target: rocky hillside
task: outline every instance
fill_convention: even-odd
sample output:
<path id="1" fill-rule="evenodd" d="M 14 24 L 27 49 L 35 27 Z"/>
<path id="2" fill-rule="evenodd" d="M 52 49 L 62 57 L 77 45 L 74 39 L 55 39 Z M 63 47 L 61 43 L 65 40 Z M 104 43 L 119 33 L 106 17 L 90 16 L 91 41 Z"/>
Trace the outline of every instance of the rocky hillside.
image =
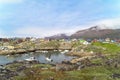
<path id="1" fill-rule="evenodd" d="M 98 26 L 93 26 L 95 27 L 88 28 L 90 29 L 80 30 L 75 33 L 71 35 L 71 38 L 108 38 L 106 37 L 113 38 L 120 38 L 120 29 L 112 29 L 104 28 L 104 29 Z"/>

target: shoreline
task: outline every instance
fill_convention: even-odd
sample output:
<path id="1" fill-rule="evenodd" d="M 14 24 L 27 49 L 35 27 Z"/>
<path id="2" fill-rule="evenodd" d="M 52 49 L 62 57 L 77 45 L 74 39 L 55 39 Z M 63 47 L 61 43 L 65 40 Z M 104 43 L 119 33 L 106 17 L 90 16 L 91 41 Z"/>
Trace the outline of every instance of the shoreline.
<path id="1" fill-rule="evenodd" d="M 29 50 L 23 49 L 18 49 L 16 50 L 2 50 L 0 51 L 0 55 L 10 55 L 19 54 L 23 54 L 29 52 L 35 52 L 48 51 L 63 51 L 67 49 L 27 49 Z M 66 50 L 70 50 L 72 49 L 68 49 Z"/>

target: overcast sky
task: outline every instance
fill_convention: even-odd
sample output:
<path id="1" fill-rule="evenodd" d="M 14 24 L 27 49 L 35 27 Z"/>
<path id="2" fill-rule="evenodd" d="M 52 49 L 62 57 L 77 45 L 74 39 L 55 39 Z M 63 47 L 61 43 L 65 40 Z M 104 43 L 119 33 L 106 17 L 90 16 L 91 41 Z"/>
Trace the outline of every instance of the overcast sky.
<path id="1" fill-rule="evenodd" d="M 54 34 L 63 33 L 72 33 L 78 30 L 83 29 L 90 27 L 94 25 L 106 25 L 109 27 L 116 28 L 120 28 L 119 23 L 120 25 L 120 0 L 0 0 L 0 37 L 24 37 L 29 36 L 38 37 L 42 37 L 49 36 Z"/>

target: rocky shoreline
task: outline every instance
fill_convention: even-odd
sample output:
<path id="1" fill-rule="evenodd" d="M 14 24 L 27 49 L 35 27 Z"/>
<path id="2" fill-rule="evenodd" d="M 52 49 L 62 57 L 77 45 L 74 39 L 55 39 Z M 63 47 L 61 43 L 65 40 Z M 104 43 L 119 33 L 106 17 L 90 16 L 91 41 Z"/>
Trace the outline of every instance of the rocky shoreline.
<path id="1" fill-rule="evenodd" d="M 48 49 L 29 49 L 25 50 L 27 49 L 23 49 L 11 50 L 0 50 L 0 55 L 11 55 L 18 54 L 22 54 L 30 52 L 40 52 L 44 51 L 42 52 L 47 51 L 59 51 L 70 50 L 72 49 L 52 49 L 48 48 L 50 49 L 46 48 Z"/>
<path id="2" fill-rule="evenodd" d="M 21 71 L 22 71 L 30 67 L 31 67 L 31 65 L 40 63 L 36 61 L 29 62 L 25 61 L 14 61 L 14 62 L 3 65 L 0 65 L 1 66 L 0 69 L 0 80 L 13 80 L 15 79 L 11 79 L 16 76 L 21 76 Z M 23 73 L 22 75 L 24 75 Z"/>
<path id="3" fill-rule="evenodd" d="M 99 55 L 94 55 L 96 56 L 91 56 L 79 57 L 74 59 L 70 61 L 66 61 L 64 60 L 60 63 L 52 64 L 48 64 L 40 63 L 40 62 L 35 60 L 33 61 L 25 61 L 27 60 L 19 61 L 14 61 L 14 62 L 3 65 L 0 65 L 0 80 L 15 80 L 17 76 L 18 77 L 21 77 L 19 78 L 23 77 L 23 78 L 27 76 L 29 74 L 25 72 L 27 71 L 25 70 L 29 70 L 30 74 L 32 74 L 36 72 L 37 71 L 32 70 L 35 69 L 39 69 L 43 71 L 55 70 L 55 72 L 59 72 L 63 71 L 61 72 L 70 71 L 77 71 L 81 70 L 79 71 L 89 68 L 100 67 L 104 67 L 116 69 L 117 67 L 119 70 L 120 66 L 120 59 L 119 57 L 120 55 L 116 56 L 116 58 L 108 58 L 107 56 Z M 118 73 L 112 72 L 114 73 L 109 74 L 109 76 L 112 80 L 117 78 L 118 79 L 120 78 L 120 74 Z M 54 77 L 48 77 L 48 80 L 54 80 Z M 96 61 L 97 59 L 97 63 Z M 22 80 L 21 78 L 20 80 Z"/>
<path id="4" fill-rule="evenodd" d="M 106 58 L 108 57 L 97 56 L 93 58 L 91 58 L 85 57 L 87 58 L 80 59 L 77 61 L 73 63 L 71 62 L 73 61 L 62 61 L 61 63 L 53 64 L 48 64 L 40 63 L 40 62 L 35 60 L 33 61 L 25 61 L 27 60 L 19 61 L 14 61 L 14 62 L 3 65 L 0 65 L 0 80 L 14 80 L 16 76 L 17 77 L 25 77 L 26 75 L 25 71 L 30 68 L 30 72 L 33 72 L 32 69 L 37 68 L 39 68 L 41 70 L 54 70 L 58 72 L 61 71 L 67 71 L 80 70 L 85 69 L 90 67 L 103 66 L 107 66 L 113 68 L 119 68 L 120 66 L 120 60 L 118 56 L 118 58 L 110 59 Z M 120 78 L 120 74 L 113 73 L 111 76 L 110 74 L 111 78 Z M 102 60 L 104 62 L 100 62 L 96 63 L 92 62 L 93 60 L 98 59 L 98 58 Z M 51 80 L 50 78 L 49 80 Z"/>
<path id="5" fill-rule="evenodd" d="M 8 50 L 0 51 L 0 55 L 10 55 L 19 54 L 23 54 L 29 52 L 34 52 L 36 50 L 27 50 L 21 49 L 19 50 Z"/>

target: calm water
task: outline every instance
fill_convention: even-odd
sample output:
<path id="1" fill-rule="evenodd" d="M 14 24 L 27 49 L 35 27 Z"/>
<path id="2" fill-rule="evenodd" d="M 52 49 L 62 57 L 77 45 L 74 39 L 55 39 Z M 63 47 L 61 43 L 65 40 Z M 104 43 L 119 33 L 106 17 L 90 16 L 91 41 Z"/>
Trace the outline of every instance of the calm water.
<path id="1" fill-rule="evenodd" d="M 54 60 L 53 61 L 52 63 L 59 63 L 64 60 L 70 60 L 75 57 L 64 55 L 66 54 L 62 54 L 59 52 L 49 52 L 47 53 L 31 53 L 19 54 L 7 56 L 8 55 L 0 55 L 0 65 L 6 64 L 17 60 L 23 60 L 27 59 L 31 57 L 35 57 L 36 59 L 42 63 L 50 63 L 47 61 L 46 60 L 45 58 L 48 57 Z"/>

